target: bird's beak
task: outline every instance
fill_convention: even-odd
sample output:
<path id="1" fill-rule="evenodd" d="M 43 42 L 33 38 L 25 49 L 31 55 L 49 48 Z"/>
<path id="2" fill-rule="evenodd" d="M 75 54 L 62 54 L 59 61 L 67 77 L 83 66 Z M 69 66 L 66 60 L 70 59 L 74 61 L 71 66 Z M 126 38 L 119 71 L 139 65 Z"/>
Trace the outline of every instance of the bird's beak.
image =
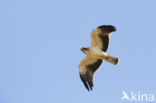
<path id="1" fill-rule="evenodd" d="M 80 48 L 80 50 L 84 53 L 85 53 L 83 48 Z"/>

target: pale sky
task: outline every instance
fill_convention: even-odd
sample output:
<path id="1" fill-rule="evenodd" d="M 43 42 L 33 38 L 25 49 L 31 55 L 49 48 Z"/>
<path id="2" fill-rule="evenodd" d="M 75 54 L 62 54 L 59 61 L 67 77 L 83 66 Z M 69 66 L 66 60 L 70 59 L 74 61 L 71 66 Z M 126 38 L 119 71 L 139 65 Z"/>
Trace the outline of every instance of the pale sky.
<path id="1" fill-rule="evenodd" d="M 130 94 L 131 91 L 150 94 L 151 93 L 156 95 L 156 85 L 155 81 L 156 75 L 156 54 L 155 56 L 156 50 L 156 1 L 154 0 L 76 0 L 23 0 L 0 0 L 0 14 L 1 12 L 0 21 L 0 103 L 96 103 L 122 103 L 121 99 L 122 97 L 122 90 Z M 79 75 L 79 63 L 85 56 L 80 50 L 80 48 L 89 46 L 91 41 L 90 34 L 93 29 L 101 25 L 110 25 L 108 24 L 116 26 L 117 31 L 112 33 L 110 39 L 110 44 L 107 53 L 120 59 L 118 66 L 115 66 L 109 63 L 104 62 L 94 76 L 94 86 L 93 91 L 88 92 L 81 81 Z"/>

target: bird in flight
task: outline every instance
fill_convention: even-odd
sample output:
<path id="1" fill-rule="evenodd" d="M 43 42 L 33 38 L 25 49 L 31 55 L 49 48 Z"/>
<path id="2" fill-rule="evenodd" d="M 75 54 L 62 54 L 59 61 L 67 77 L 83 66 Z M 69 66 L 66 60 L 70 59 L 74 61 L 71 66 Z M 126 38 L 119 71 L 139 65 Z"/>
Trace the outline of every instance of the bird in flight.
<path id="1" fill-rule="evenodd" d="M 108 55 L 106 52 L 108 48 L 109 42 L 109 37 L 110 33 L 115 32 L 116 30 L 116 28 L 114 26 L 110 25 L 103 25 L 98 27 L 91 32 L 91 43 L 90 47 L 82 47 L 81 50 L 87 56 L 81 61 L 80 62 L 79 67 L 79 71 L 80 77 L 84 85 L 88 91 L 92 90 L 93 86 L 93 80 L 94 72 L 99 68 L 103 61 L 104 60 L 112 64 L 117 65 L 117 64 L 119 60 L 118 58 Z"/>

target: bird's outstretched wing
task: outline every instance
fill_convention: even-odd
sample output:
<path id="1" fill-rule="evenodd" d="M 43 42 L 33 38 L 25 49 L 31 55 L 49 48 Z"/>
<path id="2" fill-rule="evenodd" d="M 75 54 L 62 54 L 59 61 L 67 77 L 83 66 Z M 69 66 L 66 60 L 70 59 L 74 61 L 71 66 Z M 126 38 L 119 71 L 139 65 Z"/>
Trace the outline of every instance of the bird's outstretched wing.
<path id="1" fill-rule="evenodd" d="M 116 28 L 114 26 L 110 25 L 103 25 L 96 28 L 96 29 L 92 31 L 91 36 L 92 41 L 91 42 L 91 47 L 97 47 L 101 49 L 102 51 L 106 52 L 108 48 L 109 42 L 109 34 L 112 32 L 116 31 Z"/>
<path id="2" fill-rule="evenodd" d="M 84 85 L 88 91 L 92 90 L 93 84 L 93 79 L 94 73 L 99 67 L 102 63 L 102 60 L 101 59 L 97 59 L 91 58 L 88 56 L 86 56 L 80 63 L 79 67 L 79 71 L 80 77 L 82 81 L 84 84 Z"/>

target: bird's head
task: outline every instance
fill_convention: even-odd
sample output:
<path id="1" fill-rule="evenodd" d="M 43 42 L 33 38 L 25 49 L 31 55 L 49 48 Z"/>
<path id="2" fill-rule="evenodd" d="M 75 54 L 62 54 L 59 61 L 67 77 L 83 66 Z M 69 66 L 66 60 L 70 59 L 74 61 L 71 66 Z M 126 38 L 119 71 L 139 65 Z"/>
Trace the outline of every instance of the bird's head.
<path id="1" fill-rule="evenodd" d="M 83 47 L 80 49 L 83 53 L 87 54 L 87 53 L 89 50 L 89 48 Z"/>

